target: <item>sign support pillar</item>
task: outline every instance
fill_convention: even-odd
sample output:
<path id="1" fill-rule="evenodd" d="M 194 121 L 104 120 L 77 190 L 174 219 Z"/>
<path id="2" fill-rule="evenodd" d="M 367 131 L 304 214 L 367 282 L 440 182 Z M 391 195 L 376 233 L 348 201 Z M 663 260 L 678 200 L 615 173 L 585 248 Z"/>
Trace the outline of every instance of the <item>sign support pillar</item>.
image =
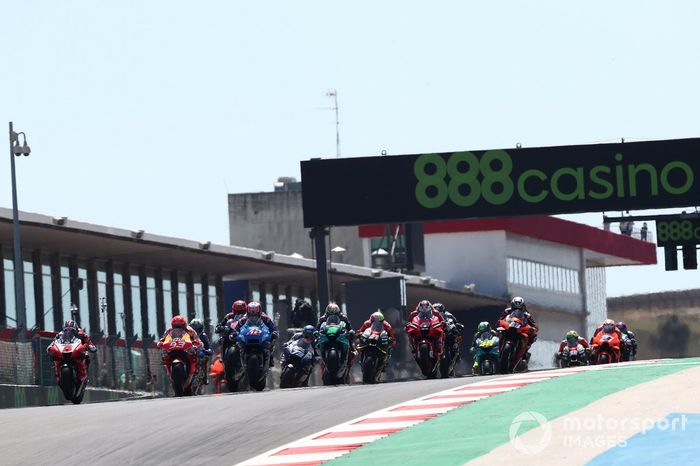
<path id="1" fill-rule="evenodd" d="M 320 307 L 320 312 L 323 313 L 330 300 L 329 287 L 328 266 L 325 239 L 329 232 L 327 228 L 322 226 L 318 227 L 311 228 L 310 235 L 314 242 L 316 265 L 317 291 Z"/>

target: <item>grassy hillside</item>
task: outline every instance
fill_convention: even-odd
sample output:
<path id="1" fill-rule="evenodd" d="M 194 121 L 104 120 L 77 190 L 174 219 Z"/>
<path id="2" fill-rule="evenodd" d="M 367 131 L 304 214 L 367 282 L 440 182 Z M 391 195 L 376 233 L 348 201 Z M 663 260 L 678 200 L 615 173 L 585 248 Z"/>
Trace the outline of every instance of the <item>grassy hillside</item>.
<path id="1" fill-rule="evenodd" d="M 664 357 L 700 356 L 700 290 L 689 290 L 685 291 L 658 293 L 608 299 L 608 315 L 616 321 L 624 321 L 632 331 L 636 334 L 639 346 L 638 358 L 642 359 Z M 675 343 L 681 343 L 687 339 L 687 344 L 675 349 Z"/>

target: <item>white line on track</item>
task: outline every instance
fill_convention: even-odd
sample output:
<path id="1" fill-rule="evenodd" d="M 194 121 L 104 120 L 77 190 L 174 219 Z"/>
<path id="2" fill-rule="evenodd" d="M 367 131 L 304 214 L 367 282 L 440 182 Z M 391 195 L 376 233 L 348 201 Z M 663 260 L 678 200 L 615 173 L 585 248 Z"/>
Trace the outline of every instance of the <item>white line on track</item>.
<path id="1" fill-rule="evenodd" d="M 296 463 L 311 464 L 319 464 L 339 457 L 361 446 L 439 415 L 483 398 L 517 389 L 538 382 L 590 370 L 605 370 L 616 368 L 632 367 L 638 364 L 653 366 L 661 365 L 656 359 L 652 361 L 638 361 L 602 366 L 588 366 L 514 374 L 496 379 L 491 379 L 455 387 L 394 405 L 362 416 L 279 447 L 274 448 L 255 457 L 237 464 L 240 466 L 287 465 Z M 672 363 L 666 362 L 662 365 L 696 365 L 698 363 Z"/>

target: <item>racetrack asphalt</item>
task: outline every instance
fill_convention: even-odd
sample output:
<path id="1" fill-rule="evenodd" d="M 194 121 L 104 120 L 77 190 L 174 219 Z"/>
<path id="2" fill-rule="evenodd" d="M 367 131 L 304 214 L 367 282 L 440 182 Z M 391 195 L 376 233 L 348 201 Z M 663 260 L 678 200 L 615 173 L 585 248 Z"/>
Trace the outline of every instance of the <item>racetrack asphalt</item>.
<path id="1" fill-rule="evenodd" d="M 48 464 L 57 465 L 83 463 L 98 465 L 148 465 L 153 464 L 232 465 L 289 442 L 389 406 L 450 388 L 486 380 L 492 377 L 462 377 L 447 379 L 407 381 L 372 385 L 357 385 L 280 390 L 194 397 L 123 401 L 93 404 L 40 407 L 2 410 L 0 417 L 0 465 Z"/>

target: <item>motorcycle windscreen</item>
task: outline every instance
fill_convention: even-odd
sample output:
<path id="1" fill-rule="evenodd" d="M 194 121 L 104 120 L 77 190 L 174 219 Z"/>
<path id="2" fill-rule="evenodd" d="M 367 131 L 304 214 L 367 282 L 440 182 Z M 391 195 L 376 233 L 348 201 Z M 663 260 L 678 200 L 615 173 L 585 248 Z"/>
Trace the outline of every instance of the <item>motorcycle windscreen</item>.
<path id="1" fill-rule="evenodd" d="M 328 325 L 340 325 L 341 321 L 340 316 L 336 314 L 332 314 L 334 315 L 331 315 L 327 318 L 326 323 Z"/>
<path id="2" fill-rule="evenodd" d="M 190 335 L 189 334 L 186 330 L 187 329 L 178 328 L 174 328 L 171 333 L 167 338 L 166 336 L 166 342 L 171 340 L 182 339 L 180 340 L 190 341 L 191 339 Z"/>
<path id="3" fill-rule="evenodd" d="M 247 317 L 246 321 L 246 325 L 251 326 L 259 326 L 263 325 L 262 317 L 258 315 L 254 316 Z"/>

